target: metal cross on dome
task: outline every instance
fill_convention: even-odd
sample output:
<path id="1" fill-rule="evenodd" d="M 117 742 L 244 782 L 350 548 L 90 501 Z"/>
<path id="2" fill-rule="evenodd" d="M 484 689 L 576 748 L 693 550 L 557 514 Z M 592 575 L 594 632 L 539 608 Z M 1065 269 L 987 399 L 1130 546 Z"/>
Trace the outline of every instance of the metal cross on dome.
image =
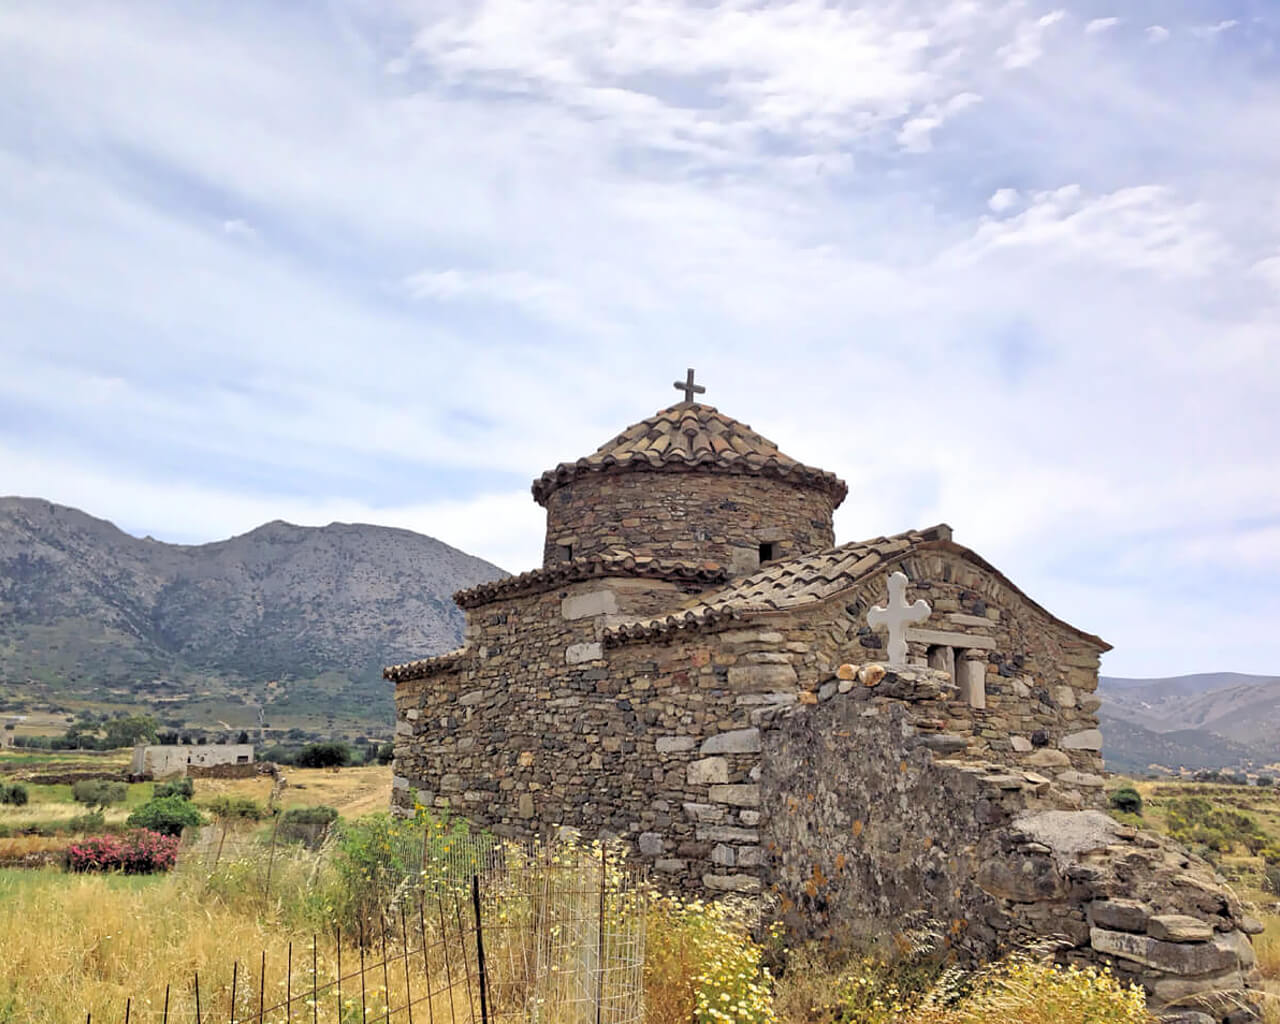
<path id="1" fill-rule="evenodd" d="M 873 606 L 867 614 L 867 624 L 873 627 L 884 625 L 889 633 L 888 655 L 890 667 L 903 667 L 906 663 L 907 646 L 905 636 L 908 623 L 921 622 L 929 618 L 931 609 L 928 603 L 920 598 L 909 606 L 904 598 L 908 579 L 903 572 L 893 572 L 888 579 L 889 598 L 887 607 Z"/>
<path id="2" fill-rule="evenodd" d="M 706 390 L 705 386 L 694 384 L 695 369 L 691 368 L 687 368 L 687 377 L 685 382 L 676 381 L 673 385 L 677 390 L 683 390 L 685 394 L 684 402 L 693 403 L 695 394 L 704 394 Z"/>

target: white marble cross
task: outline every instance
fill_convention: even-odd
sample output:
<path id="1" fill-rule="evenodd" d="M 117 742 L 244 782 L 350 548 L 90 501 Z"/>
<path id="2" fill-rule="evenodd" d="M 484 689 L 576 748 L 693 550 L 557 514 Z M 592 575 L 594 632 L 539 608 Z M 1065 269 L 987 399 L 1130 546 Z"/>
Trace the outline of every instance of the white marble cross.
<path id="1" fill-rule="evenodd" d="M 910 605 L 906 603 L 905 594 L 908 578 L 903 572 L 893 572 L 888 579 L 889 607 L 873 606 L 867 614 L 868 625 L 875 627 L 884 625 L 889 633 L 888 655 L 890 667 L 902 667 L 906 665 L 907 647 L 905 633 L 907 624 L 925 621 L 931 613 L 930 605 L 920 598 Z"/>

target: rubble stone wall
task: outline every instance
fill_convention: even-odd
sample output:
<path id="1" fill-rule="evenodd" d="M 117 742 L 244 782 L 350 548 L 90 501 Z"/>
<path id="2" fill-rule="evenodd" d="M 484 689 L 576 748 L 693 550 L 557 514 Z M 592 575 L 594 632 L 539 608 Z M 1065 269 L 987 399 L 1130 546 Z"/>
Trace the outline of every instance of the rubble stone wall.
<path id="1" fill-rule="evenodd" d="M 920 727 L 940 734 L 938 750 L 1031 768 L 1058 780 L 1065 790 L 1075 792 L 1084 806 L 1103 805 L 1102 739 L 1096 714 L 1101 702 L 1096 694 L 1100 653 L 1097 645 L 1034 606 L 992 571 L 942 548 L 912 554 L 896 566 L 910 577 L 906 600 L 926 599 L 933 612 L 919 630 L 908 632 L 908 661 L 919 666 L 932 665 L 941 653 L 951 660 L 946 668 L 958 685 L 953 698 L 916 708 Z M 885 660 L 885 637 L 866 626 L 867 610 L 887 601 L 887 573 L 883 573 L 856 590 L 803 614 L 810 625 L 804 636 L 813 645 L 813 666 L 819 677 L 829 679 L 841 663 L 866 664 Z M 967 662 L 981 680 L 982 698 L 978 707 L 961 691 Z M 931 641 L 910 639 L 926 635 Z"/>
<path id="2" fill-rule="evenodd" d="M 716 563 L 736 572 L 754 571 L 759 565 L 759 545 L 773 542 L 775 559 L 834 546 L 832 498 L 825 492 L 766 477 L 719 473 L 598 473 L 585 475 L 555 491 L 548 499 L 544 566 L 563 561 L 566 546 L 577 559 L 616 547 L 657 558 Z"/>
<path id="3" fill-rule="evenodd" d="M 680 630 L 666 639 L 606 645 L 604 628 L 652 607 L 671 607 L 675 586 L 651 581 L 598 579 L 470 609 L 466 655 L 452 670 L 397 685 L 398 714 L 394 804 L 404 813 L 416 805 L 450 809 L 503 834 L 535 835 L 562 824 L 623 837 L 673 886 L 692 891 L 757 891 L 760 887 L 760 821 L 761 726 L 772 709 L 828 700 L 837 691 L 836 666 L 879 660 L 881 636 L 865 631 L 865 608 L 885 598 L 882 580 L 832 606 L 756 616 L 718 631 Z M 1002 759 L 1056 780 L 1078 807 L 1102 800 L 1097 751 L 1066 746 L 1097 725 L 1088 705 L 1097 673 L 1048 659 L 1073 656 L 1096 663 L 1098 657 L 1062 626 L 1026 622 L 1025 601 L 943 551 L 907 568 L 916 582 L 914 591 L 940 606 L 933 619 L 983 644 L 987 708 L 974 709 L 951 687 L 910 703 L 911 726 L 930 750 L 951 757 Z M 1037 648 L 1024 639 L 1038 630 L 1056 633 Z M 886 686 L 874 701 L 898 700 Z M 1016 750 L 1012 735 L 1026 739 Z"/>
<path id="4" fill-rule="evenodd" d="M 779 911 L 794 934 L 837 941 L 890 935 L 912 925 L 930 927 L 967 959 L 983 960 L 1010 950 L 1055 941 L 1062 962 L 1107 965 L 1123 979 L 1143 985 L 1153 1008 L 1208 1015 L 1183 1020 L 1249 1020 L 1248 989 L 1258 983 L 1249 936 L 1262 930 L 1205 862 L 1165 839 L 1121 825 L 1098 810 L 1078 810 L 1078 801 L 1045 776 L 996 762 L 940 758 L 913 724 L 916 703 L 933 700 L 952 683 L 935 672 L 911 669 L 861 680 L 814 706 L 774 711 L 763 725 L 760 829 L 765 853 L 763 881 L 779 898 Z"/>

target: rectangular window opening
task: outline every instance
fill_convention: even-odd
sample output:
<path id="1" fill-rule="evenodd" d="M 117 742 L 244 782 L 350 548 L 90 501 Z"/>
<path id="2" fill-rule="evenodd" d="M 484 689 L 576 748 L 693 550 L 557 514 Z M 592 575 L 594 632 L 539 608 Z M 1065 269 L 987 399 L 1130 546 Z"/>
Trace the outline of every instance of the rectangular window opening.
<path id="1" fill-rule="evenodd" d="M 759 545 L 759 561 L 761 565 L 774 560 L 778 557 L 776 550 L 777 546 L 775 542 L 766 542 Z"/>
<path id="2" fill-rule="evenodd" d="M 557 545 L 557 551 L 558 557 L 560 561 L 572 561 L 573 557 L 573 546 L 570 544 L 566 545 Z"/>

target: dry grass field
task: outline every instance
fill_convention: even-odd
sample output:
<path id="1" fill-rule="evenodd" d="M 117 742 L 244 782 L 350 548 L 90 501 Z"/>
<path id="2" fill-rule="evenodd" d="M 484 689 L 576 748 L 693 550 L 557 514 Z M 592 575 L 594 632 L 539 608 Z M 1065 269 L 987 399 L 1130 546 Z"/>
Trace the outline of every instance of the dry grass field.
<path id="1" fill-rule="evenodd" d="M 338 770 L 289 768 L 282 769 L 287 783 L 279 799 L 280 809 L 321 805 L 333 806 L 341 816 L 349 818 L 387 810 L 390 804 L 392 774 L 390 766 L 346 767 Z M 200 804 L 220 795 L 247 797 L 265 805 L 272 789 L 273 782 L 270 776 L 260 776 L 251 779 L 235 780 L 197 779 L 195 801 Z"/>
<path id="2" fill-rule="evenodd" d="M 374 872 L 382 849 L 376 824 L 345 853 L 342 844 L 313 851 L 267 843 L 268 822 L 246 823 L 213 867 L 198 847 L 168 876 L 69 875 L 54 867 L 0 870 L 0 1024 L 49 1024 L 84 1020 L 87 1008 L 95 1007 L 94 1020 L 119 1020 L 124 998 L 135 995 L 132 1021 L 155 1021 L 166 978 L 188 979 L 199 969 L 216 995 L 227 999 L 227 961 L 266 950 L 277 960 L 291 943 L 308 949 L 312 933 L 325 934 L 327 914 L 340 903 L 341 867 L 329 857 L 364 856 Z M 1116 1024 L 1145 1021 L 1139 1004 L 1101 978 L 1054 974 L 1037 965 L 1003 965 L 959 1004 L 931 1004 L 924 994 L 940 984 L 935 973 L 860 957 L 833 961 L 814 947 L 783 952 L 790 970 L 774 981 L 759 971 L 764 952 L 739 925 L 700 904 L 676 904 L 653 913 L 649 940 L 646 1024 L 969 1024 L 997 1018 L 1029 1024 Z M 386 811 L 392 790 L 389 766 L 331 770 L 286 768 L 278 808 L 333 806 L 349 824 Z M 1251 816 L 1269 833 L 1280 837 L 1280 793 L 1238 787 L 1138 781 L 1144 800 L 1143 825 L 1164 830 L 1171 801 L 1194 795 Z M 1265 912 L 1278 898 L 1262 889 L 1262 861 L 1235 847 L 1216 856 L 1242 897 L 1258 904 L 1269 928 L 1255 942 L 1259 966 L 1273 992 L 1266 1010 L 1268 1024 L 1280 1024 L 1280 917 Z M 84 811 L 71 800 L 70 786 L 31 786 L 27 808 L 0 807 L 0 825 L 57 820 Z M 265 807 L 273 789 L 271 776 L 238 780 L 196 779 L 194 801 L 207 809 L 218 797 L 248 798 Z M 14 836 L 0 840 L 15 862 L 58 849 L 69 837 Z M 154 787 L 146 783 L 131 785 L 126 805 L 109 809 L 107 821 L 121 821 Z M 274 880 L 268 893 L 261 885 L 264 867 L 254 857 L 273 859 Z M 730 996 L 728 1007 L 704 998 Z"/>

